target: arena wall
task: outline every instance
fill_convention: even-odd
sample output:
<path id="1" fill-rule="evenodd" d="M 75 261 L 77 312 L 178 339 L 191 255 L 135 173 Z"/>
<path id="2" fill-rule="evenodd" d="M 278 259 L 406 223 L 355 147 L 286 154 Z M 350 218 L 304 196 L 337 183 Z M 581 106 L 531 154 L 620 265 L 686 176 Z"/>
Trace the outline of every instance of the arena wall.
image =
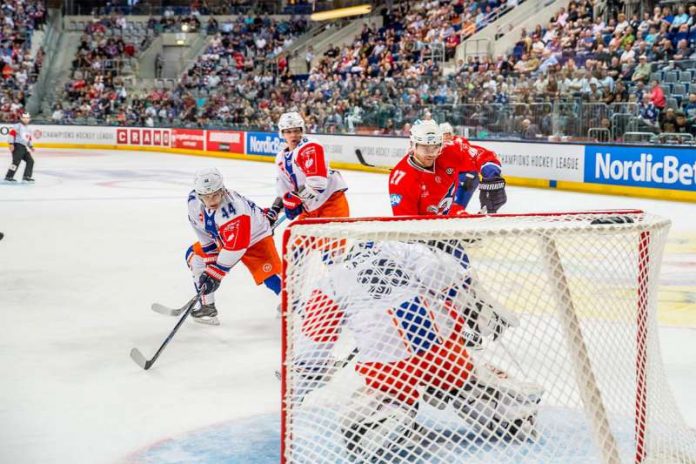
<path id="1" fill-rule="evenodd" d="M 546 188 L 692 202 L 696 202 L 696 148 L 679 146 L 631 145 L 601 145 L 538 143 L 522 141 L 496 141 L 484 140 L 475 142 L 496 152 L 502 160 L 505 177 L 510 185 Z M 33 125 L 32 131 L 36 148 L 59 148 L 140 150 L 271 162 L 283 143 L 277 133 L 169 128 L 102 127 L 89 126 Z M 409 143 L 405 137 L 391 137 L 336 135 L 315 135 L 325 146 L 333 168 L 387 173 L 405 153 Z M 10 126 L 0 124 L 0 138 L 5 141 Z"/>

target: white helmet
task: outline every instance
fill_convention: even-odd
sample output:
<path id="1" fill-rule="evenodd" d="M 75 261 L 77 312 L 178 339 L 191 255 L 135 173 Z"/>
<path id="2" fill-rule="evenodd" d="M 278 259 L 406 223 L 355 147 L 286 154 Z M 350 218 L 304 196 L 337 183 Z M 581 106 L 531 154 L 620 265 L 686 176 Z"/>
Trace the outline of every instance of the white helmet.
<path id="1" fill-rule="evenodd" d="M 304 133 L 305 131 L 305 123 L 301 115 L 297 112 L 288 112 L 282 114 L 278 122 L 279 134 L 282 138 L 284 130 L 295 128 L 301 128 Z"/>
<path id="2" fill-rule="evenodd" d="M 453 128 L 451 124 L 447 122 L 444 122 L 439 125 L 440 131 L 444 134 L 453 134 L 454 132 Z"/>
<path id="3" fill-rule="evenodd" d="M 411 128 L 410 135 L 410 141 L 415 145 L 441 145 L 443 142 L 443 135 L 441 130 L 435 121 L 431 120 L 419 121 Z"/>
<path id="4" fill-rule="evenodd" d="M 208 195 L 224 188 L 223 176 L 217 168 L 208 168 L 207 169 L 203 169 L 196 172 L 194 180 L 194 190 L 199 195 Z"/>

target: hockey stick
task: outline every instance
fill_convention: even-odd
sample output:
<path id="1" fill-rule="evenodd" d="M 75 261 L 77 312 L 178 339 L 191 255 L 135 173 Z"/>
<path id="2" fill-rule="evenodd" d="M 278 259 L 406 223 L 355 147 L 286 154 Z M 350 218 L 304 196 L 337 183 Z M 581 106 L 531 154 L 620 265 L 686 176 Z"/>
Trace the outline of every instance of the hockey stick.
<path id="1" fill-rule="evenodd" d="M 130 355 L 131 357 L 142 369 L 147 370 L 154 364 L 164 349 L 169 343 L 177 332 L 180 327 L 188 316 L 197 302 L 201 302 L 201 297 L 198 293 L 190 302 L 186 308 L 183 315 L 165 339 L 157 351 L 151 359 L 147 360 L 141 352 L 136 348 L 132 348 Z"/>
<path id="2" fill-rule="evenodd" d="M 325 375 L 321 380 L 322 382 L 326 382 L 330 381 L 333 374 L 337 371 L 347 366 L 356 356 L 358 352 L 358 348 L 356 346 L 349 355 L 342 359 L 335 361 L 333 365 L 327 370 Z M 282 377 L 281 371 L 277 370 L 275 372 L 276 379 L 280 381 Z"/>
<path id="3" fill-rule="evenodd" d="M 151 305 L 151 309 L 155 312 L 165 315 L 172 316 L 179 316 L 183 312 L 191 305 L 195 303 L 199 295 L 196 295 L 184 305 L 179 308 L 172 308 L 162 304 L 154 303 Z"/>

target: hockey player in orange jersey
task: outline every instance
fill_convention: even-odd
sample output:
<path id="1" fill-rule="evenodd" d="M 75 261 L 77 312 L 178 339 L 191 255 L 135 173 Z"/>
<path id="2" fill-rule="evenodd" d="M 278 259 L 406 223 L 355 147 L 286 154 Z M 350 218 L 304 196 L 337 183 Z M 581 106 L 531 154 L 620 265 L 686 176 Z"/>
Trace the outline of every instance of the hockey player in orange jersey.
<path id="1" fill-rule="evenodd" d="M 191 316 L 197 321 L 214 325 L 218 324 L 214 295 L 224 277 L 239 261 L 243 263 L 251 273 L 257 285 L 263 284 L 276 294 L 280 294 L 281 286 L 280 276 L 281 264 L 272 236 L 272 228 L 263 211 L 251 201 L 235 191 L 225 187 L 222 175 L 217 169 L 204 169 L 196 173 L 193 190 L 188 197 L 188 215 L 189 221 L 199 240 L 187 250 L 186 261 L 193 274 L 195 285 L 202 294 L 201 307 L 192 311 Z"/>
<path id="2" fill-rule="evenodd" d="M 319 217 L 349 217 L 349 208 L 345 193 L 347 186 L 340 172 L 329 168 L 329 164 L 322 144 L 307 135 L 303 118 L 298 112 L 283 113 L 278 121 L 279 133 L 286 143 L 286 147 L 276 155 L 275 163 L 278 171 L 276 183 L 278 198 L 267 212 L 271 221 L 275 220 L 280 210 L 284 209 L 288 220 Z"/>

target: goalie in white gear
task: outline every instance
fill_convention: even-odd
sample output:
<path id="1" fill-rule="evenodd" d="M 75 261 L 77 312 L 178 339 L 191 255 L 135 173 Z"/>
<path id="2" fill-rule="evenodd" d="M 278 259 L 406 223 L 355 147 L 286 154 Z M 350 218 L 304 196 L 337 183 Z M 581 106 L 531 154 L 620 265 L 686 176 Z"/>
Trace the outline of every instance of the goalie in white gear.
<path id="1" fill-rule="evenodd" d="M 288 219 L 324 217 L 349 217 L 349 208 L 345 193 L 347 186 L 339 171 L 330 169 L 324 148 L 317 140 L 307 137 L 304 120 L 298 112 L 283 113 L 278 121 L 279 135 L 286 141 L 286 147 L 277 154 L 275 162 L 278 170 L 276 185 L 278 198 L 269 212 L 276 215 L 283 206 Z"/>
<path id="2" fill-rule="evenodd" d="M 342 410 L 341 423 L 347 452 L 351 458 L 366 461 L 382 459 L 419 430 L 415 418 L 419 403 L 423 401 L 442 410 L 450 405 L 477 437 L 486 440 L 533 440 L 535 436 L 535 418 L 543 390 L 536 385 L 513 380 L 500 371 L 486 366 L 475 366 L 467 348 L 481 345 L 482 337 L 498 338 L 509 327 L 519 325 L 516 317 L 479 288 L 460 259 L 431 245 L 388 241 L 354 247 L 343 261 L 330 267 L 326 275 L 317 283 L 304 303 L 296 303 L 303 316 L 302 323 L 294 326 L 296 343 L 293 364 L 294 372 L 302 381 L 295 384 L 294 401 L 301 402 L 306 394 L 326 384 L 333 362 L 330 353 L 345 329 L 351 334 L 357 350 L 355 370 L 365 384 Z"/>
<path id="3" fill-rule="evenodd" d="M 272 235 L 272 228 L 264 212 L 251 201 L 235 191 L 225 188 L 222 174 L 215 168 L 201 170 L 196 173 L 194 181 L 194 189 L 188 196 L 188 217 L 199 241 L 190 246 L 186 253 L 186 261 L 192 272 L 196 287 L 202 294 L 201 307 L 190 312 L 195 320 L 214 325 L 218 324 L 214 295 L 225 275 L 240 261 L 245 265 L 252 275 L 257 285 L 263 284 L 276 294 L 280 294 L 281 284 L 279 275 L 281 271 L 281 262 L 276 250 Z"/>

